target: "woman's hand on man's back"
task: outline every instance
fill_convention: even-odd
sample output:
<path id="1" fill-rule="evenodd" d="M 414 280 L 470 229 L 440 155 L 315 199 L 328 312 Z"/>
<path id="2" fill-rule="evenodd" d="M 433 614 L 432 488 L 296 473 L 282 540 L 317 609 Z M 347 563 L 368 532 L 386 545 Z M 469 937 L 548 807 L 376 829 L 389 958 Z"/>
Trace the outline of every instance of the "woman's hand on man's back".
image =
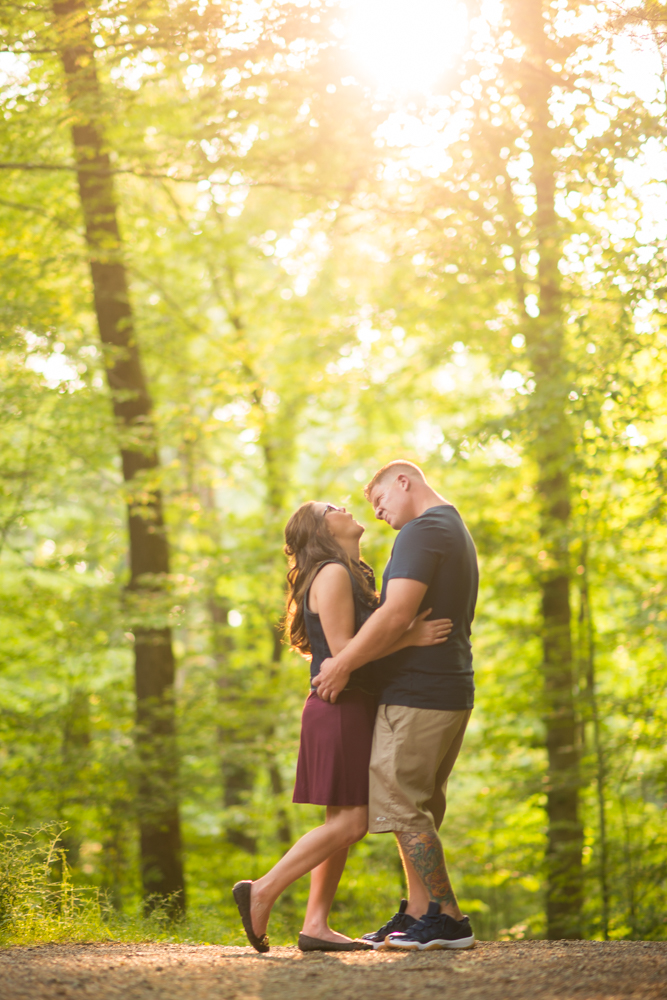
<path id="1" fill-rule="evenodd" d="M 433 610 L 429 608 L 417 616 L 406 631 L 404 637 L 406 646 L 429 646 L 445 643 L 452 630 L 452 621 L 446 618 L 431 620 L 425 619 Z"/>

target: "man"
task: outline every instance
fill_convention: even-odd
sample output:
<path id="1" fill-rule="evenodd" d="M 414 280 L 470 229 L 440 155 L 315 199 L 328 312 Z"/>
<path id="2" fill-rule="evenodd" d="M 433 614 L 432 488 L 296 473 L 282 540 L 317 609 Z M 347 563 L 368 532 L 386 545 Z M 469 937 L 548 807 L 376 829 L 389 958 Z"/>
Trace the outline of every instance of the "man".
<path id="1" fill-rule="evenodd" d="M 393 461 L 379 470 L 364 491 L 377 516 L 399 532 L 383 577 L 380 606 L 340 654 L 324 661 L 315 682 L 320 697 L 334 702 L 353 670 L 382 656 L 422 610 L 432 609 L 431 617 L 452 619 L 452 630 L 445 645 L 409 647 L 384 659 L 380 667 L 380 701 L 375 727 L 370 768 L 369 832 L 395 832 L 409 887 L 409 901 L 402 901 L 399 912 L 376 932 L 363 936 L 375 947 L 416 949 L 472 947 L 475 939 L 468 919 L 460 910 L 447 873 L 442 846 L 437 832 L 444 818 L 446 784 L 458 754 L 473 705 L 474 691 L 470 634 L 478 588 L 478 571 L 475 545 L 457 510 L 428 485 L 420 469 L 411 462 Z"/>

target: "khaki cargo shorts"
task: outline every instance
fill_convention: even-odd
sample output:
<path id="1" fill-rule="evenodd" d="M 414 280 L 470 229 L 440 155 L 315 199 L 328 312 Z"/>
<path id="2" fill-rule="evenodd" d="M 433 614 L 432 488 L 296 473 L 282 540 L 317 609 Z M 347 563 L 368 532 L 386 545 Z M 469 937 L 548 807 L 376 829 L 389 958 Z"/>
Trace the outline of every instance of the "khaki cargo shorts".
<path id="1" fill-rule="evenodd" d="M 369 832 L 378 833 L 394 831 L 423 832 L 438 830 L 444 818 L 446 806 L 446 785 L 461 747 L 471 710 L 447 711 L 380 704 L 376 718 L 370 764 Z"/>

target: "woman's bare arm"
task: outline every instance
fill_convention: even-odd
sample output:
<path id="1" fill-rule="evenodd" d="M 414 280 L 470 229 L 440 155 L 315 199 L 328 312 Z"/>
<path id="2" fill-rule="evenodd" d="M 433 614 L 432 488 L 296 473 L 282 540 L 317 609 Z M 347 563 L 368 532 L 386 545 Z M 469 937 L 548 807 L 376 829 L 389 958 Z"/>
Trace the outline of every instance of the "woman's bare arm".
<path id="1" fill-rule="evenodd" d="M 355 634 L 355 613 L 352 587 L 348 571 L 340 563 L 329 563 L 319 571 L 310 588 L 308 605 L 310 610 L 319 616 L 327 643 L 334 656 L 346 646 Z"/>

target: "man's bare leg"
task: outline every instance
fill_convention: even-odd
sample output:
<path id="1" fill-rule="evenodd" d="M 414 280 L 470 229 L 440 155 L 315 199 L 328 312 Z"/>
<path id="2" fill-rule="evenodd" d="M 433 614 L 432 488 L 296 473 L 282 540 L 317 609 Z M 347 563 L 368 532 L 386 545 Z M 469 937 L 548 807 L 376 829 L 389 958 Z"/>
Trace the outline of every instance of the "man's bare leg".
<path id="1" fill-rule="evenodd" d="M 408 906 L 406 912 L 416 919 L 426 913 L 429 901 L 429 895 L 423 883 L 417 874 L 409 857 L 402 847 L 400 838 L 401 834 L 396 833 L 397 844 L 406 878 L 408 891 Z"/>
<path id="2" fill-rule="evenodd" d="M 443 849 L 437 833 L 433 831 L 416 833 L 397 832 L 396 835 L 409 887 L 409 902 L 407 912 L 417 919 L 427 911 L 429 900 L 439 902 L 441 913 L 445 913 L 457 920 L 463 919 L 463 914 L 459 907 L 447 873 Z"/>

